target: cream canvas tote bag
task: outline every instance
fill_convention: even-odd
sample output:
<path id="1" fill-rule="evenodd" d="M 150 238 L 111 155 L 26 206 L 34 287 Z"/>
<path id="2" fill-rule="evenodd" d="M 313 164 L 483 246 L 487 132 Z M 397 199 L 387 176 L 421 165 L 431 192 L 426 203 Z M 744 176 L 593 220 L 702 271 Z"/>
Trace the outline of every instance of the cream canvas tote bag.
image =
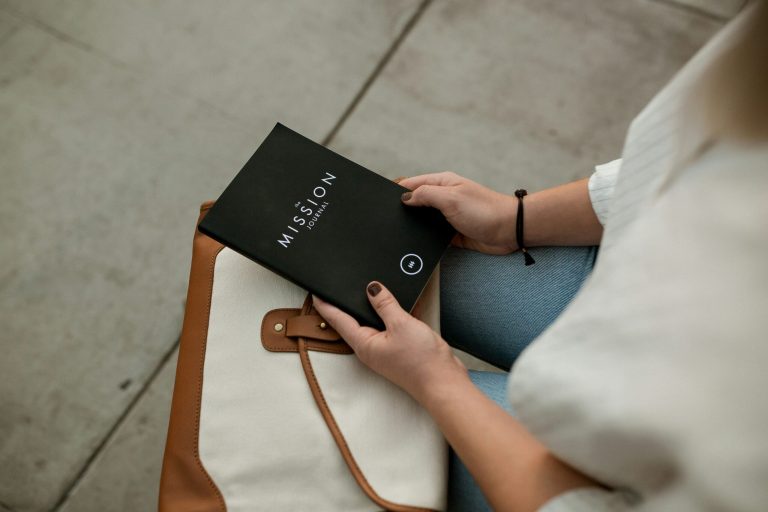
<path id="1" fill-rule="evenodd" d="M 381 510 L 408 511 L 441 510 L 445 508 L 447 485 L 447 444 L 429 415 L 406 393 L 365 367 L 312 307 L 306 291 L 222 245 L 196 230 L 183 329 L 160 487 L 159 509 L 163 512 L 264 511 L 358 511 Z M 413 313 L 439 331 L 439 267 L 433 274 Z M 212 202 L 201 206 L 201 219 Z"/>

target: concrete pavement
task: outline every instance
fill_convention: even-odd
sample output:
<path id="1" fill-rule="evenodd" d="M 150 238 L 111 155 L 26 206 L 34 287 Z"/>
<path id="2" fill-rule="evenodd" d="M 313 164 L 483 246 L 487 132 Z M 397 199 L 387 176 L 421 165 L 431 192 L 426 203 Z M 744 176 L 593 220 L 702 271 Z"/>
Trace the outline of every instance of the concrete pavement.
<path id="1" fill-rule="evenodd" d="M 589 174 L 593 165 L 619 156 L 625 125 L 662 84 L 741 6 L 741 0 L 623 1 L 488 0 L 282 1 L 213 3 L 197 0 L 98 2 L 90 1 L 0 0 L 0 225 L 5 237 L 0 249 L 0 511 L 94 511 L 151 510 L 155 504 L 196 210 L 201 201 L 216 197 L 277 120 L 390 177 L 448 168 L 506 193 L 523 186 L 533 190 Z"/>

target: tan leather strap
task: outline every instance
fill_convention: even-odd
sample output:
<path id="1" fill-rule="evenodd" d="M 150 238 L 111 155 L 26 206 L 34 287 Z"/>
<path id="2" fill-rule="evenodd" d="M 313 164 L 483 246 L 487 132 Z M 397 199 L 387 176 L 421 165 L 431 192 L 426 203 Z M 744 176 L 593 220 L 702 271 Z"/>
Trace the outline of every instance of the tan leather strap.
<path id="1" fill-rule="evenodd" d="M 299 315 L 290 317 L 286 319 L 285 330 L 286 336 L 293 337 L 302 337 L 328 341 L 337 341 L 341 339 L 340 335 L 319 315 L 315 314 L 309 315 Z"/>
<path id="2" fill-rule="evenodd" d="M 387 500 L 379 496 L 367 480 L 357 463 L 325 399 L 314 372 L 309 355 L 310 347 L 307 338 L 299 337 L 297 342 L 299 354 L 302 366 L 314 399 L 336 443 L 345 462 L 359 486 L 374 503 L 388 511 L 397 512 L 437 512 L 430 509 L 398 504 Z M 307 296 L 301 311 L 302 315 L 311 315 L 316 313 L 312 305 L 311 296 Z"/>
<path id="3" fill-rule="evenodd" d="M 323 329 L 319 325 L 325 320 L 317 314 L 303 315 L 300 308 L 279 308 L 267 312 L 263 318 L 260 332 L 262 344 L 266 350 L 273 352 L 298 352 L 298 337 L 304 337 L 307 341 L 308 349 L 310 350 L 343 354 L 353 354 L 352 350 L 340 337 L 336 331 L 329 326 Z"/>

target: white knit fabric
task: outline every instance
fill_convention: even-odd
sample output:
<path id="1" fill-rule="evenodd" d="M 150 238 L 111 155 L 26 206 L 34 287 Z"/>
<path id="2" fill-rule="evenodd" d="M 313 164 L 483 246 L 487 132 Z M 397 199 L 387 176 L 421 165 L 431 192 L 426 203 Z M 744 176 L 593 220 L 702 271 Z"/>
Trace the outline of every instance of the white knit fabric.
<path id="1" fill-rule="evenodd" d="M 591 202 L 594 210 L 601 224 L 605 225 L 608 218 L 611 201 L 616 183 L 621 167 L 622 159 L 617 159 L 608 163 L 596 166 L 595 171 L 590 177 L 588 181 L 588 188 Z"/>
<path id="2" fill-rule="evenodd" d="M 564 494 L 548 501 L 544 506 L 540 508 L 540 512 L 592 512 L 596 511 L 611 512 L 621 512 L 626 510 L 628 505 L 634 502 L 632 498 L 622 493 L 609 491 L 597 488 L 582 488 Z"/>
<path id="3" fill-rule="evenodd" d="M 688 142 L 697 128 L 686 126 L 682 113 L 692 87 L 715 56 L 726 49 L 751 13 L 746 10 L 713 40 L 656 96 L 630 127 L 620 164 L 599 168 L 590 183 L 590 193 L 605 231 L 596 267 L 566 311 L 522 354 L 511 371 L 508 392 L 514 411 L 529 430 L 563 460 L 584 473 L 623 492 L 581 489 L 556 496 L 542 508 L 547 512 L 642 510 L 707 511 L 733 510 L 768 511 L 768 402 L 765 398 L 768 349 L 768 144 L 749 147 L 718 141 L 696 157 L 679 153 L 681 136 Z"/>

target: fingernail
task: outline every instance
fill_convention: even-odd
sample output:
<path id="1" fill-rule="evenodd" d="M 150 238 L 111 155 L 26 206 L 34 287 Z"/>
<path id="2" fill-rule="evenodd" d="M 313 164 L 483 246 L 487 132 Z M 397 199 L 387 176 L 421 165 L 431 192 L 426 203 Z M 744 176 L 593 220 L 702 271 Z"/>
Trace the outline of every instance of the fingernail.
<path id="1" fill-rule="evenodd" d="M 312 299 L 313 303 L 322 302 L 322 299 L 319 299 L 316 295 L 312 294 Z"/>
<path id="2" fill-rule="evenodd" d="M 367 290 L 367 291 L 372 297 L 377 295 L 381 290 L 381 286 L 377 283 L 373 282 L 368 285 Z"/>
<path id="3" fill-rule="evenodd" d="M 412 196 L 412 192 L 409 191 L 402 194 L 401 199 L 403 201 L 408 201 Z"/>

